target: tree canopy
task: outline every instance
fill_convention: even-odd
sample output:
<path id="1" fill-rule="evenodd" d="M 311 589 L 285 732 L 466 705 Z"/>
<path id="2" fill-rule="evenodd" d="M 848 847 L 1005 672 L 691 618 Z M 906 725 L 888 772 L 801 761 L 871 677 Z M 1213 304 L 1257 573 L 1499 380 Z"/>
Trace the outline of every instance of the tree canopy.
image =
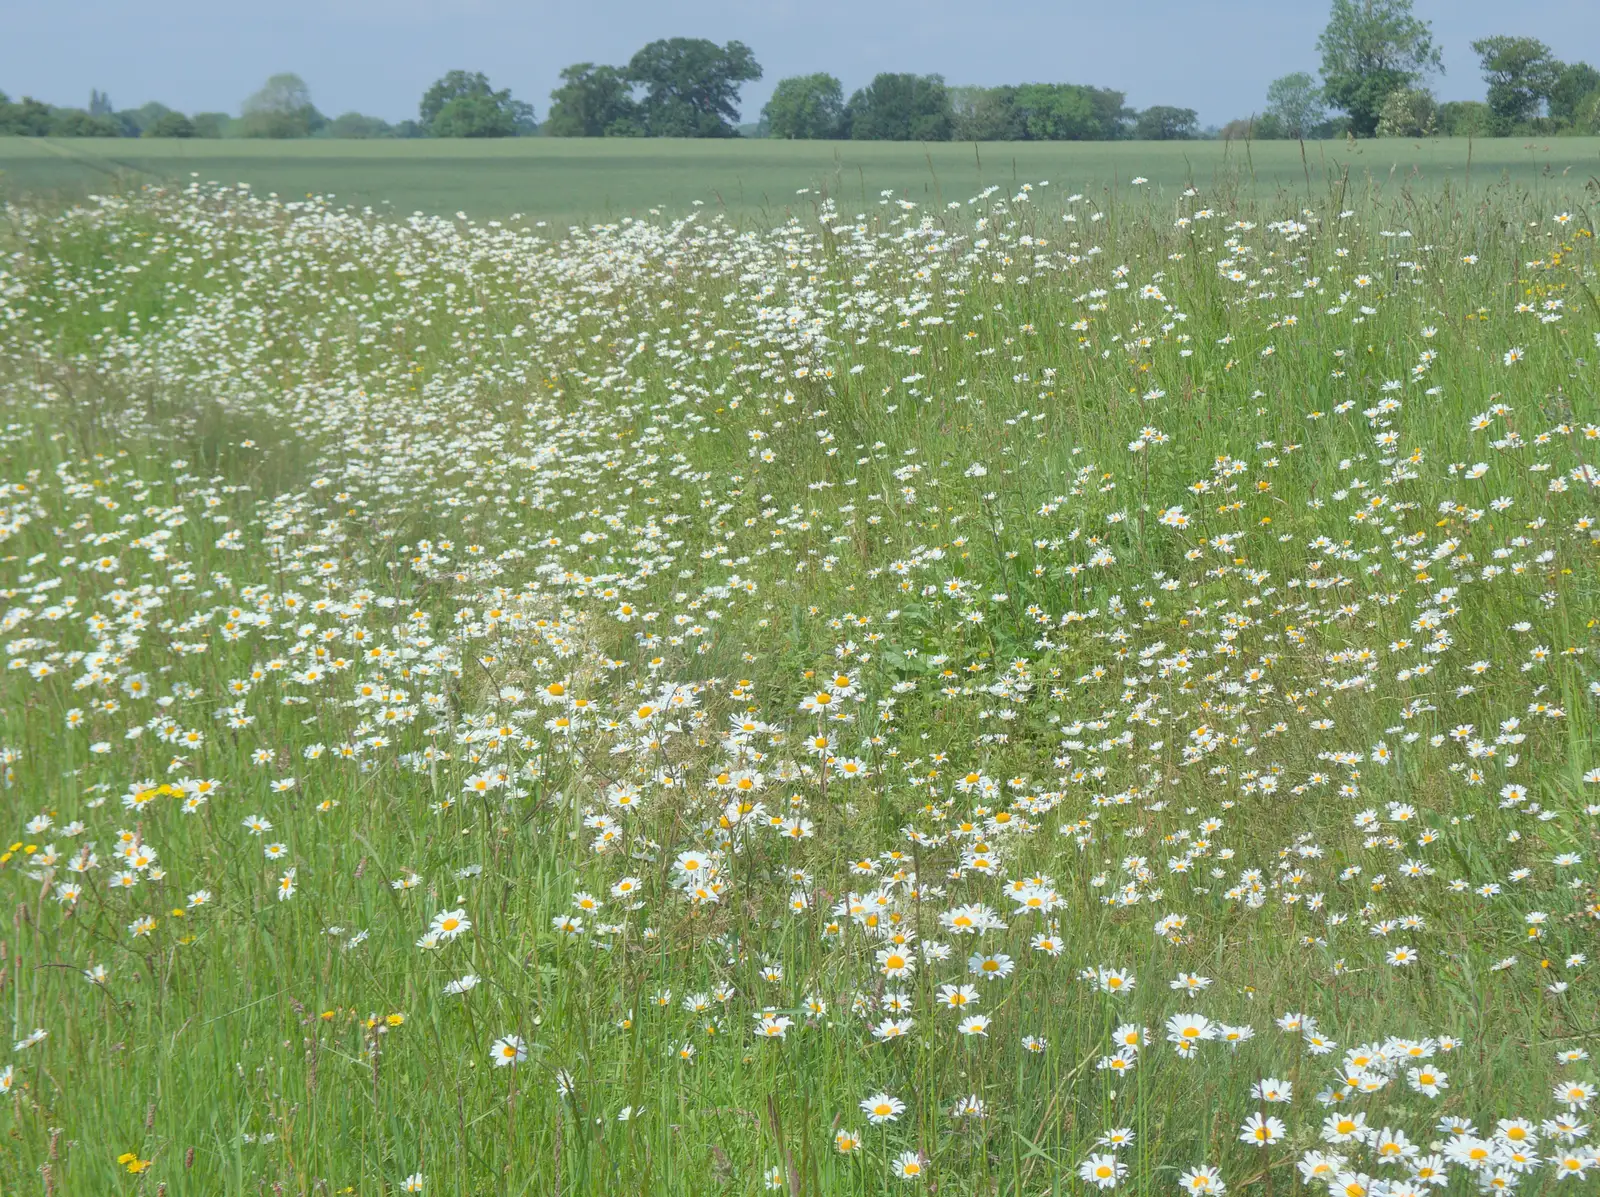
<path id="1" fill-rule="evenodd" d="M 682 137 L 731 137 L 737 135 L 739 85 L 762 77 L 762 69 L 747 46 L 735 40 L 720 46 L 706 39 L 673 38 L 651 42 L 636 53 L 622 73 L 627 82 L 645 89 L 639 110 L 645 132 L 651 136 Z"/>
<path id="2" fill-rule="evenodd" d="M 952 139 L 966 141 L 1024 140 L 1026 135 L 1022 119 L 1016 108 L 1017 86 L 1003 85 L 996 87 L 963 86 L 946 88 L 952 111 Z"/>
<path id="3" fill-rule="evenodd" d="M 1534 38 L 1497 35 L 1473 41 L 1470 46 L 1479 56 L 1484 78 L 1488 85 L 1487 103 L 1497 122 L 1505 130 L 1538 116 L 1543 105 L 1550 97 L 1563 70 L 1548 46 Z"/>
<path id="4" fill-rule="evenodd" d="M 1384 102 L 1391 93 L 1411 87 L 1433 71 L 1444 71 L 1441 54 L 1433 42 L 1430 23 L 1414 16 L 1412 0 L 1334 0 L 1329 21 L 1318 41 L 1326 96 L 1331 103 L 1349 115 L 1352 132 L 1365 136 L 1374 133 Z"/>
<path id="5" fill-rule="evenodd" d="M 584 62 L 567 67 L 561 73 L 563 85 L 551 92 L 552 106 L 543 130 L 547 135 L 569 137 L 637 136 L 643 133 L 638 104 L 633 99 L 630 84 L 618 68 Z"/>
<path id="6" fill-rule="evenodd" d="M 328 137 L 344 139 L 375 139 L 393 136 L 393 127 L 380 118 L 362 114 L 356 111 L 350 111 L 342 114 L 331 120 L 325 129 Z"/>
<path id="7" fill-rule="evenodd" d="M 1134 137 L 1144 140 L 1183 140 L 1195 138 L 1198 134 L 1198 113 L 1193 109 L 1162 105 L 1156 105 L 1139 112 L 1134 128 Z"/>
<path id="8" fill-rule="evenodd" d="M 1402 88 L 1390 93 L 1380 110 L 1376 134 L 1385 137 L 1429 137 L 1437 130 L 1437 105 L 1431 93 L 1423 88 Z"/>
<path id="9" fill-rule="evenodd" d="M 1586 119 L 1587 114 L 1595 111 L 1600 102 L 1600 71 L 1584 61 L 1561 65 L 1547 97 L 1549 114 L 1553 119 L 1586 132 L 1597 131 Z"/>
<path id="10" fill-rule="evenodd" d="M 428 136 L 450 138 L 509 137 L 532 133 L 536 130 L 533 109 L 527 103 L 514 99 L 509 89 L 494 91 L 484 73 L 452 70 L 435 82 L 424 94 L 419 105 L 420 124 Z"/>
<path id="11" fill-rule="evenodd" d="M 879 73 L 868 86 L 855 92 L 846 107 L 845 120 L 851 138 L 861 140 L 930 141 L 949 140 L 953 126 L 953 116 L 949 96 L 942 76 L 935 74 Z"/>
<path id="12" fill-rule="evenodd" d="M 988 88 L 948 88 L 954 116 L 953 137 L 962 140 L 1112 140 L 1127 137 L 1133 113 L 1126 105 L 1124 92 L 1075 84 L 1028 83 Z"/>
<path id="13" fill-rule="evenodd" d="M 196 137 L 196 131 L 193 123 L 184 113 L 168 110 L 148 125 L 141 133 L 141 137 L 154 138 L 184 139 Z"/>
<path id="14" fill-rule="evenodd" d="M 838 79 L 825 72 L 782 79 L 777 84 L 771 98 L 761 112 L 767 124 L 769 137 L 783 139 L 822 139 L 840 136 L 844 111 L 842 86 Z"/>
<path id="15" fill-rule="evenodd" d="M 1292 138 L 1306 138 L 1326 119 L 1326 112 L 1321 88 L 1308 72 L 1295 72 L 1276 79 L 1268 86 L 1266 114 L 1277 121 L 1283 135 Z"/>
<path id="16" fill-rule="evenodd" d="M 125 135 L 125 130 L 115 117 L 88 113 L 80 109 L 65 109 L 51 111 L 48 126 L 43 134 L 53 137 L 120 137 Z M 0 115 L 0 132 L 4 132 L 4 118 Z"/>
<path id="17" fill-rule="evenodd" d="M 293 73 L 280 73 L 270 77 L 263 86 L 243 103 L 240 133 L 247 137 L 272 138 L 295 138 L 308 136 L 320 129 L 325 121 L 312 102 L 309 89 L 301 77 Z"/>
<path id="18" fill-rule="evenodd" d="M 1031 140 L 1115 140 L 1127 136 L 1132 113 L 1125 104 L 1125 94 L 1119 91 L 1074 84 L 1053 84 L 1031 83 L 1016 88 L 1015 107 L 1021 118 L 1025 138 Z"/>

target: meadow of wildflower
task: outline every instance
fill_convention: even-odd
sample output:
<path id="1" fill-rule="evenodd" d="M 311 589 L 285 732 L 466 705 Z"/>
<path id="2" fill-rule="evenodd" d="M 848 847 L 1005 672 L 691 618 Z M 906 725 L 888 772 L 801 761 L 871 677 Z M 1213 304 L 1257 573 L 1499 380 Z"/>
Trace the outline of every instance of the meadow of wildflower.
<path id="1" fill-rule="evenodd" d="M 44 1194 L 888 1194 L 1594 1192 L 1600 783 L 1600 307 L 1593 193 L 1581 182 L 1419 194 L 1334 185 L 1270 197 L 1131 177 L 1112 200 L 1037 180 L 969 194 L 807 197 L 792 219 L 755 229 L 702 209 L 557 231 L 528 219 L 392 218 L 201 182 L 58 205 L 11 202 L 0 244 L 0 586 L 4 586 L 0 998 L 14 1031 L 0 1051 L 0 1190 Z"/>
<path id="2" fill-rule="evenodd" d="M 993 183 L 1013 190 L 1021 181 L 1046 181 L 1108 201 L 1137 174 L 1169 189 L 1225 187 L 1246 194 L 1304 193 L 1347 177 L 1353 195 L 1423 194 L 1507 182 L 1532 190 L 1569 191 L 1600 175 L 1600 138 L 1484 139 L 1449 138 L 1306 142 L 1268 141 L 925 143 L 838 141 L 521 138 L 516 139 L 298 140 L 51 139 L 0 137 L 0 197 L 51 195 L 61 202 L 148 183 L 222 182 L 292 199 L 332 195 L 333 202 L 401 214 L 452 215 L 460 211 L 479 221 L 522 214 L 556 227 L 658 212 L 678 216 L 697 202 L 726 213 L 738 224 L 767 229 L 800 209 L 796 190 L 832 195 L 842 206 L 869 204 L 885 189 L 924 205 L 962 199 Z"/>

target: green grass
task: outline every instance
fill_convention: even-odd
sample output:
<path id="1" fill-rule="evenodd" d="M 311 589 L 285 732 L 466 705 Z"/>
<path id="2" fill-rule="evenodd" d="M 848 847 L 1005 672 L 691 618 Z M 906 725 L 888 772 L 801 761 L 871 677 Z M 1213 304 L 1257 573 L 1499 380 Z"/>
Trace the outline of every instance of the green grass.
<path id="1" fill-rule="evenodd" d="M 748 221 L 770 224 L 795 208 L 798 188 L 825 189 L 852 213 L 875 203 L 885 188 L 913 199 L 965 198 L 987 184 L 1049 179 L 1057 186 L 1099 194 L 1142 174 L 1170 193 L 1188 184 L 1241 186 L 1262 196 L 1322 188 L 1347 174 L 1355 193 L 1436 192 L 1469 184 L 1481 188 L 1508 181 L 1529 188 L 1571 189 L 1600 174 L 1600 138 L 1453 140 L 1307 143 L 1304 162 L 1297 142 L 1075 143 L 923 144 L 759 141 L 709 142 L 539 139 L 511 141 L 330 142 L 162 141 L 0 138 L 0 189 L 75 198 L 89 190 L 189 178 L 250 186 L 288 198 L 319 194 L 404 215 L 416 210 L 486 219 L 521 212 L 556 225 L 645 215 L 650 207 L 678 213 L 697 200 Z"/>
<path id="2" fill-rule="evenodd" d="M 0 1050 L 0 1191 L 56 1194 L 397 1193 L 417 1174 L 427 1194 L 1062 1194 L 1112 1150 L 1125 1192 L 1176 1193 L 1189 1170 L 1214 1165 L 1232 1193 L 1331 1191 L 1301 1177 L 1331 1151 L 1338 1194 L 1409 1176 L 1384 1147 L 1487 1143 L 1484 1167 L 1450 1161 L 1448 1194 L 1472 1194 L 1537 1140 L 1520 1192 L 1592 1192 L 1600 780 L 1600 308 L 1593 201 L 1571 177 L 1491 190 L 1282 194 L 1227 185 L 1074 196 L 1059 177 L 973 196 L 940 169 L 944 203 L 843 205 L 764 231 L 669 215 L 569 237 L 530 225 L 385 218 L 209 188 L 10 209 L 0 279 L 0 765 L 8 829 L 0 846 L 0 997 L 16 1046 Z M 1187 1058 L 1167 1038 L 1199 1013 L 1224 1029 Z M 945 988 L 971 984 L 988 1026 L 966 1035 Z M 1327 1142 L 1330 1113 L 1364 1116 L 1374 1135 Z M 1156 180 L 1171 148 L 1115 147 Z M 1283 1120 L 1270 1147 L 1240 1140 L 1255 1114 Z M 875 1125 L 860 1103 L 886 1092 L 904 1108 Z M 1010 957 L 1009 976 L 968 964 L 971 954 Z M 968 935 L 972 903 L 1004 921 Z M 495 1066 L 508 1035 L 527 1058 Z"/>

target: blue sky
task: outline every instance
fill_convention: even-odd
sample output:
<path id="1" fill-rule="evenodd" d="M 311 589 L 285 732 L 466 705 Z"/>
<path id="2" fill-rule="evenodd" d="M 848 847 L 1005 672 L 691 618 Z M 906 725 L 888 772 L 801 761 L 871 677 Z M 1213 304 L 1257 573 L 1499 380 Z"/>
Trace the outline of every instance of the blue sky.
<path id="1" fill-rule="evenodd" d="M 1327 15 L 1327 0 L 1123 0 L 1119 3 L 1025 0 L 973 4 L 968 0 L 678 0 L 274 0 L 270 3 L 164 0 L 131 6 L 123 0 L 3 0 L 5 35 L 0 41 L 0 90 L 62 104 L 85 104 L 92 86 L 106 90 L 119 108 L 157 99 L 182 110 L 237 112 L 242 99 L 270 73 L 291 69 L 306 78 L 319 109 L 332 116 L 352 108 L 393 120 L 414 116 L 421 91 L 448 68 L 480 69 L 545 115 L 561 67 L 579 60 L 623 64 L 642 43 L 676 35 L 744 40 L 765 68 L 765 78 L 744 90 L 744 117 L 754 120 L 777 78 L 827 69 L 852 89 L 884 69 L 942 73 L 952 85 L 1066 80 L 1122 89 L 1136 107 L 1165 103 L 1194 107 L 1209 124 L 1258 110 L 1268 81 L 1292 70 L 1317 68 L 1315 41 Z M 1481 98 L 1484 88 L 1468 43 L 1486 34 L 1511 33 L 1540 37 L 1563 59 L 1600 62 L 1600 4 L 1593 0 L 1416 0 L 1417 13 L 1432 21 L 1448 73 L 1433 82 L 1441 99 Z"/>

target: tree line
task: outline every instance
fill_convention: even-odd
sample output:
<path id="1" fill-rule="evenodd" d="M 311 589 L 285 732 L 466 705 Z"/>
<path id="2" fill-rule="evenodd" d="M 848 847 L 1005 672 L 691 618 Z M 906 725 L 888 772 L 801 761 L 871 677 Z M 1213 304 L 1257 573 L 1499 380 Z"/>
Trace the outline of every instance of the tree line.
<path id="1" fill-rule="evenodd" d="M 1493 136 L 1600 133 L 1600 72 L 1586 62 L 1563 63 L 1545 43 L 1526 36 L 1494 35 L 1470 43 L 1488 90 L 1484 100 L 1438 103 L 1426 80 L 1445 71 L 1441 52 L 1433 41 L 1430 23 L 1415 16 L 1411 0 L 1333 0 L 1330 20 L 1316 43 L 1321 59 L 1321 81 L 1304 71 L 1285 76 L 1270 84 L 1262 113 L 1224 125 L 1222 136 L 1309 137 L 1349 134 L 1357 136 Z"/>
<path id="2" fill-rule="evenodd" d="M 435 137 L 507 137 L 533 135 L 539 131 L 531 105 L 515 99 L 508 90 L 496 91 L 482 73 L 454 70 L 437 80 L 424 94 L 419 105 L 419 119 L 392 123 L 353 111 L 329 119 L 318 110 L 303 79 L 292 73 L 276 74 L 243 102 L 239 116 L 216 112 L 202 112 L 189 116 L 154 101 L 135 109 L 115 110 L 105 93 L 95 90 L 86 109 L 53 107 L 27 97 L 15 103 L 0 91 L 0 135 L 51 137 L 244 138 L 292 139 L 313 137 L 357 139 Z"/>
<path id="3" fill-rule="evenodd" d="M 948 86 L 941 75 L 883 72 L 847 97 L 840 80 L 825 71 L 780 79 L 756 123 L 740 125 L 739 90 L 764 74 L 748 45 L 677 37 L 650 42 L 622 66 L 575 63 L 562 71 L 545 121 L 537 123 L 533 108 L 475 71 L 451 70 L 423 93 L 416 117 L 393 124 L 356 111 L 328 119 L 315 107 L 305 82 L 294 74 L 275 75 L 245 101 L 237 118 L 226 113 L 183 114 L 158 103 L 117 111 L 103 92 L 94 91 L 87 108 L 58 108 L 27 97 L 14 102 L 0 91 L 0 134 L 32 136 L 358 138 L 561 136 L 910 140 L 1176 140 L 1212 136 L 1231 138 L 1600 134 L 1600 72 L 1586 62 L 1564 63 L 1538 39 L 1497 34 L 1471 43 L 1488 90 L 1484 100 L 1439 103 L 1426 83 L 1445 68 L 1428 22 L 1415 16 L 1411 0 L 1333 0 L 1329 21 L 1318 41 L 1320 77 L 1297 71 L 1271 83 L 1260 111 L 1215 129 L 1202 129 L 1193 108 L 1164 105 L 1133 109 L 1122 91 L 1073 83 L 1028 83 L 990 87 Z"/>

